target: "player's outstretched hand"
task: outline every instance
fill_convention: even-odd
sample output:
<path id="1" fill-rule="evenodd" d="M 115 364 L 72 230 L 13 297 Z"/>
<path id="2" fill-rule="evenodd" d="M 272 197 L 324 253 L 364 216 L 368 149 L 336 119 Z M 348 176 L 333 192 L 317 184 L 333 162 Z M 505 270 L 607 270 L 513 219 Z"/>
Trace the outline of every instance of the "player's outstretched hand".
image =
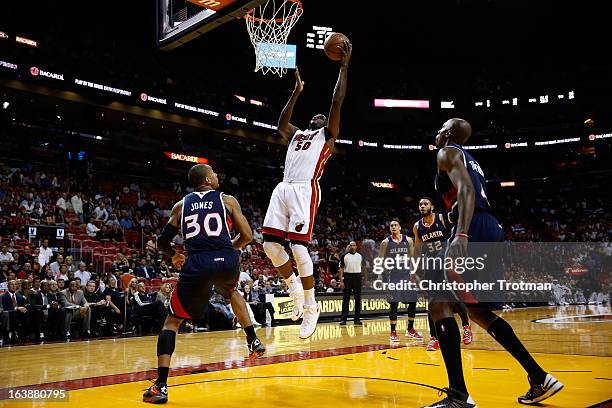
<path id="1" fill-rule="evenodd" d="M 449 245 L 447 253 L 447 257 L 453 259 L 459 258 L 463 258 L 467 257 L 468 253 L 467 249 L 468 243 L 467 238 L 462 236 L 455 236 L 451 243 Z"/>
<path id="2" fill-rule="evenodd" d="M 301 76 L 300 75 L 299 70 L 296 66 L 295 75 L 296 79 L 295 88 L 294 92 L 298 94 L 299 94 L 303 91 L 305 82 L 301 80 Z"/>
<path id="3" fill-rule="evenodd" d="M 174 267 L 178 270 L 181 270 L 186 260 L 186 257 L 182 253 L 176 252 L 172 258 L 172 263 Z"/>
<path id="4" fill-rule="evenodd" d="M 352 53 L 352 43 L 349 41 L 344 41 L 342 45 L 342 50 L 341 48 L 342 53 L 341 64 L 344 67 L 348 66 Z"/>

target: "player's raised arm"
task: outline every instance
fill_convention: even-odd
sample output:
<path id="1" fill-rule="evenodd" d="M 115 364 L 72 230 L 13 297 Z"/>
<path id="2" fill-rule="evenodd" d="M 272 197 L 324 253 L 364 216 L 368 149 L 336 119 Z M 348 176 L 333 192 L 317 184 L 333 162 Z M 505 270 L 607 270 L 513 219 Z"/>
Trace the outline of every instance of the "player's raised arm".
<path id="1" fill-rule="evenodd" d="M 456 233 L 455 237 L 449 246 L 449 256 L 459 256 L 463 257 L 467 256 L 467 234 L 473 216 L 475 204 L 475 190 L 468 172 L 463 161 L 463 155 L 458 149 L 450 148 L 442 148 L 437 155 L 437 165 L 439 170 L 446 172 L 450 180 L 457 191 L 457 201 L 459 214 L 456 226 Z"/>
<path id="2" fill-rule="evenodd" d="M 298 128 L 290 123 L 294 108 L 298 98 L 302 91 L 303 91 L 304 83 L 301 79 L 298 68 L 297 67 L 295 73 L 296 81 L 294 90 L 291 96 L 280 115 L 278 123 L 278 131 L 285 141 L 290 141 L 293 136 L 298 129 Z"/>
<path id="3" fill-rule="evenodd" d="M 171 215 L 167 223 L 163 228 L 157 241 L 158 249 L 164 254 L 169 257 L 173 257 L 175 254 L 175 250 L 172 248 L 171 243 L 173 239 L 177 234 L 178 232 L 181 214 L 182 213 L 183 201 L 181 200 L 175 204 L 172 210 Z"/>
<path id="4" fill-rule="evenodd" d="M 233 196 L 225 195 L 224 193 L 223 198 L 224 203 L 230 214 L 235 228 L 238 233 L 232 241 L 233 249 L 239 250 L 252 241 L 253 237 L 252 230 L 246 218 L 242 212 L 241 207 L 237 200 Z"/>
<path id="5" fill-rule="evenodd" d="M 341 108 L 346 94 L 348 65 L 352 54 L 352 45 L 349 41 L 345 41 L 342 48 L 342 55 L 340 71 L 334 91 L 331 105 L 328 117 L 327 131 L 329 132 L 330 140 L 332 146 L 339 134 L 340 124 L 340 118 Z"/>

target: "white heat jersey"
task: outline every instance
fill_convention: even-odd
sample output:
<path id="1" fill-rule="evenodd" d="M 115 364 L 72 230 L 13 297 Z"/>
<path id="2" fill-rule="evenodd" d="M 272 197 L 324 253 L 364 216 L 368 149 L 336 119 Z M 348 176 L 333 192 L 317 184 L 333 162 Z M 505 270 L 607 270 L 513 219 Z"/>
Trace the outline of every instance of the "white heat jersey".
<path id="1" fill-rule="evenodd" d="M 289 182 L 308 182 L 319 179 L 321 177 L 325 163 L 331 154 L 331 151 L 327 145 L 325 137 L 325 128 L 321 128 L 317 130 L 299 130 L 294 135 L 288 146 L 285 162 L 284 175 L 284 181 Z"/>

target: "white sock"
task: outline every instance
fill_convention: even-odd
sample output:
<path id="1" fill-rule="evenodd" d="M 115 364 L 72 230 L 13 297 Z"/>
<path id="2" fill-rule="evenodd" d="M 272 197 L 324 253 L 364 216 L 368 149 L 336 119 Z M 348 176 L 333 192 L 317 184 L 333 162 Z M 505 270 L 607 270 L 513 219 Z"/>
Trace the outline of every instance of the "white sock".
<path id="1" fill-rule="evenodd" d="M 305 288 L 304 293 L 304 306 L 310 307 L 315 306 L 316 306 L 315 294 L 315 290 L 316 289 L 312 288 L 307 290 Z"/>
<path id="2" fill-rule="evenodd" d="M 297 278 L 295 274 L 291 273 L 293 274 L 288 278 L 284 279 L 284 280 L 286 283 L 290 292 L 293 292 L 300 283 L 299 279 Z"/>

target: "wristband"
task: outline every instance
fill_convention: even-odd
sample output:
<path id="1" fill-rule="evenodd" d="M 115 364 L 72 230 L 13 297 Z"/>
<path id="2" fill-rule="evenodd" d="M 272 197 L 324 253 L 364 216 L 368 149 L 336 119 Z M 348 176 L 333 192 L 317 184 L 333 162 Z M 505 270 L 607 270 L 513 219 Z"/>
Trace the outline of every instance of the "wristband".
<path id="1" fill-rule="evenodd" d="M 468 237 L 469 239 L 468 234 L 462 232 L 458 232 L 454 235 L 456 236 L 465 237 L 467 239 Z"/>

